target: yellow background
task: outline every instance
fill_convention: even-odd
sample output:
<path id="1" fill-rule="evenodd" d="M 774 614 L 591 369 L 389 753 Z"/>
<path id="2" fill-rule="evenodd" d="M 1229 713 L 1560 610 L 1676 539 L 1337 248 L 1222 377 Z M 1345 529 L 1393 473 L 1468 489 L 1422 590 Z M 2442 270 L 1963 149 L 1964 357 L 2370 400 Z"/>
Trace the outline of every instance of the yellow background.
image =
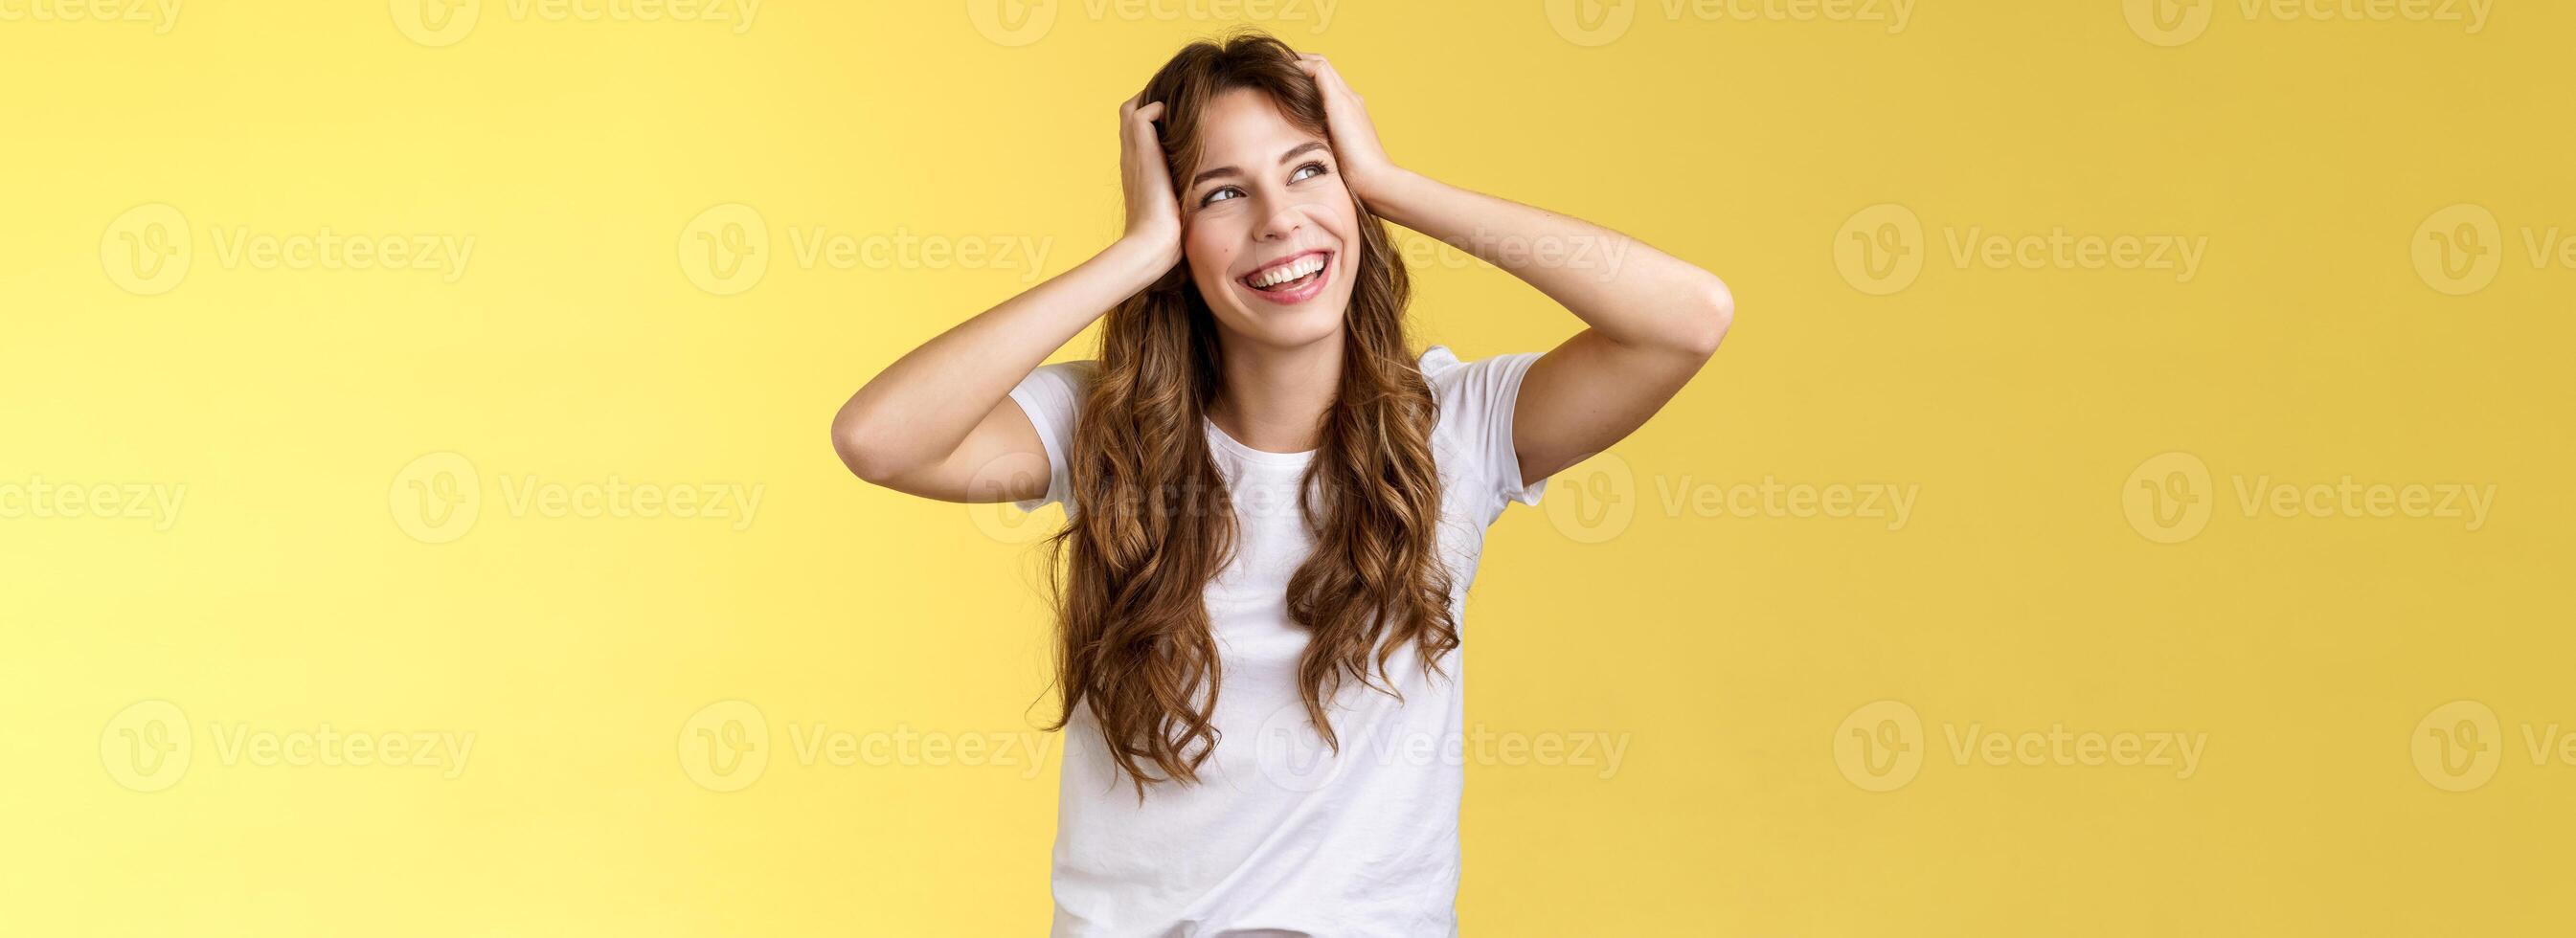
<path id="1" fill-rule="evenodd" d="M 2576 729 L 2563 577 L 2569 561 L 2571 267 L 2531 261 L 2524 239 L 2576 236 L 2565 4 L 2501 0 L 2484 26 L 2283 16 L 2212 2 L 2185 40 L 2132 27 L 2120 1 L 1913 4 L 1904 29 L 1740 2 L 1711 20 L 1632 1 L 1588 33 L 1567 5 L 1345 2 L 1273 11 L 1280 36 L 1331 57 L 1366 98 L 1397 160 L 1435 177 L 1615 226 L 1727 278 L 1740 320 L 1709 370 L 1644 431 L 1495 526 L 1469 609 L 1471 720 L 1500 733 L 1623 738 L 1618 768 L 1488 758 L 1468 768 L 1462 923 L 1471 935 L 2564 934 L 2576 765 L 2527 746 Z M 1007 736 L 1045 713 L 1046 626 L 1027 521 L 867 488 L 836 464 L 824 428 L 839 401 L 903 349 L 1102 247 L 1118 225 L 1113 110 L 1180 41 L 1242 19 L 1212 6 L 1045 4 L 1014 34 L 968 4 L 764 2 L 751 23 L 586 21 L 492 0 L 452 44 L 415 42 L 384 2 L 192 2 L 169 24 L 0 19 L 0 484 L 185 486 L 171 518 L 0 516 L 0 933 L 32 935 L 1038 934 L 1045 928 L 1055 765 L 799 763 L 790 729 Z M 1421 253 L 1417 331 L 1471 356 L 1550 347 L 1578 323 L 1502 273 Z M 336 233 L 475 236 L 463 274 L 225 265 L 216 237 Z M 1958 264 L 1950 239 L 2059 229 L 2108 237 L 2206 239 L 2196 272 Z M 225 739 L 320 729 L 477 735 L 464 770 L 223 760 Z M 2494 487 L 2487 519 L 2248 514 L 2237 485 L 2339 483 Z M 507 498 L 527 481 L 759 487 L 751 519 L 549 516 Z M 2197 769 L 1955 758 L 1959 733 L 2200 734 Z M 1907 520 L 1668 508 L 1666 497 L 1769 479 L 1784 485 L 1913 487 Z M 815 233 L 1045 243 L 1044 266 L 799 263 L 794 239 Z M 167 293 L 130 293 L 111 222 L 152 203 L 184 213 L 192 266 Z M 2489 210 L 2491 276 L 2460 297 L 2415 263 L 2428 217 L 2462 202 Z M 1895 290 L 1837 266 L 1856 212 L 1887 202 L 1918 219 L 1919 276 Z M 766 768 L 742 791 L 710 791 L 694 715 L 739 700 L 765 720 Z M 1876 700 L 1902 701 L 1920 772 L 1890 791 L 1865 791 L 1844 723 Z M 2189 537 L 2129 520 L 2139 468 L 2170 451 L 2198 460 L 2206 527 Z M 700 212 L 739 202 L 765 227 L 767 271 L 747 284 L 685 266 Z M 480 515 L 444 544 L 402 506 L 425 453 L 461 457 Z M 179 776 L 137 775 L 118 714 L 167 700 L 192 754 Z M 2460 699 L 2489 714 L 2473 786 L 2421 759 L 2434 709 Z"/>

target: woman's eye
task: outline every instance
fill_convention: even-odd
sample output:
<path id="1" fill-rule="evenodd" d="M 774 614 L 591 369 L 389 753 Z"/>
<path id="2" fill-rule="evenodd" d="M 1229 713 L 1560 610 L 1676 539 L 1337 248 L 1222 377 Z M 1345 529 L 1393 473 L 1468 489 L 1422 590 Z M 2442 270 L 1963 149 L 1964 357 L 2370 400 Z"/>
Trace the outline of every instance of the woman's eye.
<path id="1" fill-rule="evenodd" d="M 1237 186 L 1224 186 L 1210 191 L 1203 196 L 1198 204 L 1202 207 L 1221 201 L 1242 198 L 1246 194 Z M 1327 174 L 1330 170 L 1319 162 L 1311 162 L 1301 166 L 1292 173 L 1289 182 L 1294 183 L 1310 178 Z"/>

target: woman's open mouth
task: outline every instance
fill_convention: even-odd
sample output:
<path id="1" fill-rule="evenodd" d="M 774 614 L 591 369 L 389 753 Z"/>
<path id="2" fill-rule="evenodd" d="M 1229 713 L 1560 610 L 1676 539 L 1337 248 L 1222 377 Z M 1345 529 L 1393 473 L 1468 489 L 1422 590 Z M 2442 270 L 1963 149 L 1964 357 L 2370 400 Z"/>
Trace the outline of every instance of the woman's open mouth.
<path id="1" fill-rule="evenodd" d="M 1261 299 L 1285 305 L 1303 302 L 1319 294 L 1332 275 L 1334 253 L 1326 250 L 1312 250 L 1280 259 L 1238 279 L 1240 283 Z"/>

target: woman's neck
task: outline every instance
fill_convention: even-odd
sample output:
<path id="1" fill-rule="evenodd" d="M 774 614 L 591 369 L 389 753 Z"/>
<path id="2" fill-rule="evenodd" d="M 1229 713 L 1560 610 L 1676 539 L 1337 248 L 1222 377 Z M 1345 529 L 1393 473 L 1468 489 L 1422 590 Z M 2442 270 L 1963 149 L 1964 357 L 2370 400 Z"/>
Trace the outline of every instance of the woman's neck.
<path id="1" fill-rule="evenodd" d="M 1339 391 L 1345 336 L 1337 331 L 1329 338 L 1293 348 L 1266 346 L 1248 341 L 1226 341 L 1219 397 L 1209 408 L 1209 417 L 1231 438 L 1257 450 L 1282 453 L 1303 452 L 1317 448 L 1322 418 Z"/>

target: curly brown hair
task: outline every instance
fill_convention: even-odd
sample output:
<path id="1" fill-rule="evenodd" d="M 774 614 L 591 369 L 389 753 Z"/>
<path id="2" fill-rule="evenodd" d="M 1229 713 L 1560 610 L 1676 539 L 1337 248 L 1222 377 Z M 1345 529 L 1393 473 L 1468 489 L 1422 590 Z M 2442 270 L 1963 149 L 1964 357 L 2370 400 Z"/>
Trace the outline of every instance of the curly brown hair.
<path id="1" fill-rule="evenodd" d="M 1061 729 L 1086 707 L 1141 801 L 1148 783 L 1193 782 L 1219 737 L 1212 720 L 1222 675 L 1203 590 L 1231 557 L 1235 531 L 1226 485 L 1211 457 L 1203 420 L 1220 387 L 1221 355 L 1212 314 L 1182 264 L 1146 290 L 1120 303 L 1104 320 L 1096 371 L 1068 455 L 1072 515 L 1055 540 L 1061 713 L 1049 729 Z M 1325 705 L 1348 679 L 1393 694 L 1388 665 L 1405 643 L 1417 644 L 1426 674 L 1460 641 L 1450 603 L 1451 577 L 1439 555 L 1440 484 L 1429 439 L 1438 406 L 1412 354 L 1404 326 L 1410 281 L 1384 222 L 1360 203 L 1360 238 L 1340 381 L 1299 501 L 1299 516 L 1313 534 L 1314 550 L 1287 585 L 1289 618 L 1312 632 L 1298 672 L 1309 720 L 1325 741 L 1339 750 Z M 1247 33 L 1184 47 L 1151 78 L 1141 100 L 1165 102 L 1161 139 L 1174 179 L 1188 179 L 1199 157 L 1196 124 L 1210 100 L 1246 87 L 1267 95 L 1295 126 L 1328 138 L 1324 101 L 1288 45 L 1266 35 Z"/>

